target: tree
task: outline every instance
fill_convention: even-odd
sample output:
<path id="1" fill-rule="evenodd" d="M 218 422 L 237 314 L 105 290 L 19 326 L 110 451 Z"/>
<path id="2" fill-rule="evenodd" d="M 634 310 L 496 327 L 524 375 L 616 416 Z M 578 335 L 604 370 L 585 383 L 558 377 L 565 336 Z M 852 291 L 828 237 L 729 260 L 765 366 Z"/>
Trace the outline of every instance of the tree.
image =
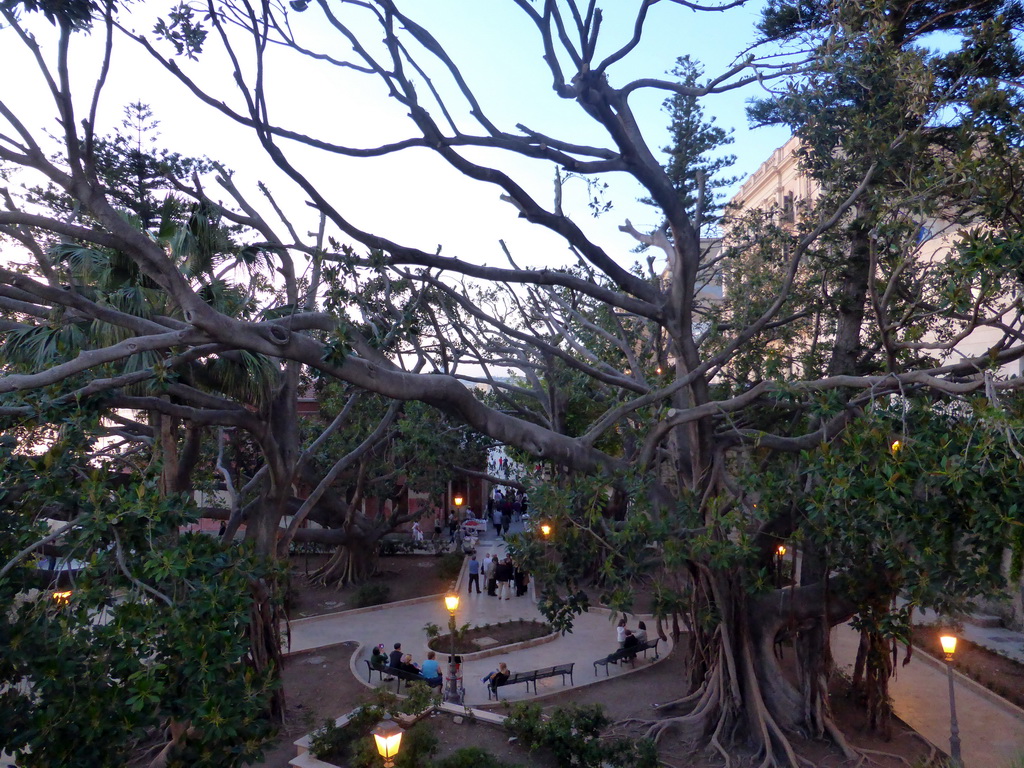
<path id="1" fill-rule="evenodd" d="M 1003 302 L 1016 288 L 1016 275 L 996 275 L 997 242 L 1014 236 L 983 202 L 998 196 L 963 183 L 956 173 L 988 162 L 983 153 L 938 157 L 923 149 L 942 104 L 914 96 L 947 65 L 920 53 L 894 49 L 881 21 L 857 26 L 841 52 L 814 46 L 778 67 L 776 57 L 749 59 L 699 85 L 647 78 L 614 84 L 620 63 L 636 53 L 654 3 L 640 2 L 626 24 L 609 24 L 595 4 L 512 1 L 533 32 L 555 95 L 604 132 L 590 144 L 524 126 L 503 127 L 493 104 L 501 89 L 476 91 L 447 51 L 444 29 L 431 33 L 389 0 L 364 4 L 211 5 L 204 20 L 182 6 L 160 23 L 152 40 L 124 28 L 108 6 L 96 18 L 143 48 L 214 111 L 253 131 L 270 157 L 323 218 L 315 244 L 305 243 L 291 225 L 281 237 L 224 173 L 218 178 L 230 201 L 219 205 L 196 183 L 182 193 L 253 232 L 278 269 L 287 294 L 279 312 L 242 320 L 206 302 L 162 248 L 119 217 L 81 151 L 97 127 L 75 119 L 76 90 L 67 78 L 50 77 L 51 96 L 63 115 L 60 159 L 51 160 L 29 128 L 8 111 L 0 159 L 42 174 L 75 196 L 92 218 L 87 226 L 36 213 L 13 201 L 0 220 L 11 235 L 28 228 L 118 249 L 164 291 L 182 319 L 156 318 L 146 325 L 51 283 L 1 271 L 6 309 L 65 307 L 130 328 L 132 348 L 242 350 L 284 361 L 285 382 L 297 381 L 299 365 L 389 398 L 432 405 L 483 434 L 536 456 L 555 478 L 530 499 L 559 521 L 553 549 L 529 541 L 521 554 L 548 583 L 544 597 L 554 619 L 566 622 L 587 604 L 580 591 L 596 581 L 620 606 L 628 599 L 627 580 L 657 571 L 668 585 L 662 604 L 686 607 L 695 663 L 665 717 L 646 725 L 655 737 L 678 727 L 723 751 L 731 734 L 754 746 L 765 766 L 799 764 L 788 733 L 828 733 L 848 751 L 827 710 L 828 628 L 854 616 L 865 619 L 932 558 L 923 539 L 929 529 L 911 500 L 984 496 L 984 509 L 952 518 L 943 557 L 981 562 L 1016 521 L 1001 484 L 987 497 L 985 476 L 936 470 L 970 463 L 975 442 L 961 441 L 959 428 L 982 433 L 997 477 L 1014 451 L 1020 424 L 999 397 L 1020 382 L 997 378 L 994 368 L 1023 357 L 1017 312 Z M 715 312 L 697 295 L 714 258 L 700 244 L 701 205 L 691 210 L 658 160 L 631 104 L 643 92 L 705 98 L 755 82 L 782 85 L 782 74 L 824 81 L 849 64 L 893 80 L 897 98 L 864 101 L 841 122 L 815 123 L 829 152 L 809 156 L 841 174 L 800 231 L 772 228 L 770 238 L 743 241 L 763 274 L 763 299 L 741 313 L 732 302 Z M 500 268 L 418 247 L 363 229 L 301 165 L 307 149 L 349 159 L 427 150 L 467 178 L 499 191 L 525 221 L 560 237 L 578 263 L 523 269 L 511 251 Z M 264 75 L 278 46 L 308 65 L 374 77 L 409 117 L 410 136 L 374 147 L 349 145 L 337 125 L 278 124 Z M 509 160 L 540 162 L 589 178 L 627 174 L 662 211 L 666 225 L 651 234 L 623 228 L 667 257 L 667 276 L 623 268 L 561 201 L 542 202 Z M 873 252 L 871 222 L 903 233 L 920 190 L 992 227 L 930 272 L 948 276 L 947 301 L 904 293 L 898 252 Z M 918 353 L 931 341 L 908 330 L 921 315 L 996 329 L 1003 337 L 983 356 L 942 363 Z M 807 367 L 745 380 L 747 345 L 767 345 L 776 333 L 800 343 L 814 314 L 824 319 Z M 118 359 L 130 350 L 111 345 L 68 360 L 63 366 L 0 377 L 0 392 L 10 397 L 91 372 L 98 356 Z M 900 550 L 854 530 L 834 546 L 827 535 L 845 518 L 891 509 Z M 782 589 L 767 579 L 780 539 L 807 542 L 801 583 Z M 226 50 L 241 100 L 216 92 L 200 66 L 188 63 L 211 44 Z M 901 192 L 879 191 L 892 157 L 916 158 L 933 173 Z M 850 504 L 849 489 L 827 481 L 839 467 L 893 480 L 868 488 L 875 506 Z M 798 677 L 783 676 L 771 648 L 786 633 L 795 631 Z M 308 254 L 316 275 L 333 268 L 338 280 L 312 280 L 301 297 L 291 254 Z M 285 509 L 290 461 L 271 471 L 267 509 Z M 1008 30 L 981 18 L 968 31 L 981 41 L 995 34 L 1005 59 L 1015 51 Z M 284 408 L 295 387 L 287 382 L 277 393 L 270 437 L 292 434 Z M 352 50 L 346 59 L 305 34 L 307 26 L 336 31 Z M 931 5 L 907 4 L 920 31 L 949 24 Z M 893 304 L 917 310 L 893 316 L 879 311 L 878 275 L 888 276 Z M 970 78 L 991 99 L 999 79 L 980 56 Z M 887 458 L 869 454 L 895 431 L 915 452 Z M 374 306 L 344 307 L 370 279 L 385 287 Z M 1013 122 L 984 120 L 987 141 L 1013 140 Z M 257 543 L 270 546 L 280 512 L 252 526 Z M 889 570 L 866 590 L 858 568 L 879 558 Z M 952 585 L 960 597 L 993 585 L 979 573 Z M 473 396 L 464 380 L 482 380 L 494 388 L 492 406 Z M 56 57 L 75 41 L 72 19 L 58 19 L 64 42 Z M 803 287 L 819 288 L 825 299 L 806 308 Z M 864 219 L 887 198 L 893 215 Z M 856 129 L 845 145 L 835 136 L 837 127 Z M 629 504 L 607 505 L 609 487 Z M 912 597 L 933 602 L 938 591 L 929 588 Z M 941 443 L 936 423 L 958 438 Z M 12 10 L 4 9 L 9 26 L 22 29 Z M 834 258 L 840 245 L 856 258 Z M 979 11 L 957 6 L 969 20 Z"/>
<path id="2" fill-rule="evenodd" d="M 264 567 L 251 553 L 232 555 L 205 534 L 179 534 L 179 528 L 196 517 L 188 499 L 159 493 L 158 477 L 141 472 L 129 479 L 88 463 L 97 413 L 71 407 L 49 414 L 63 419 L 62 431 L 43 453 L 22 455 L 12 440 L 3 446 L 0 465 L 8 488 L 0 499 L 0 517 L 6 530 L 0 550 L 0 590 L 5 608 L 0 626 L 5 648 L 0 669 L 0 701 L 6 714 L 0 727 L 0 743 L 26 766 L 62 765 L 73 766 L 107 765 L 135 761 L 148 766 L 242 765 L 257 757 L 270 731 L 275 670 L 257 657 L 244 629 L 260 601 L 251 588 L 265 578 Z M 26 556 L 56 545 L 60 563 L 76 564 L 71 581 L 56 588 Z M 72 511 L 72 519 L 40 531 L 41 519 L 61 509 Z"/>

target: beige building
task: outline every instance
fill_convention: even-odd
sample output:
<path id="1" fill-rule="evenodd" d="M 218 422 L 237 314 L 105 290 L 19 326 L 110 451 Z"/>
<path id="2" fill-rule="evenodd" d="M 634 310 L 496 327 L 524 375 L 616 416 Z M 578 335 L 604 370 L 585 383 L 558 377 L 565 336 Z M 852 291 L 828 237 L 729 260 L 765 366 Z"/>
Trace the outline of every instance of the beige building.
<path id="1" fill-rule="evenodd" d="M 782 146 L 773 151 L 766 161 L 749 177 L 729 202 L 729 207 L 735 211 L 756 209 L 776 211 L 781 224 L 795 224 L 808 209 L 818 195 L 819 187 L 816 182 L 801 172 L 796 154 L 799 144 L 798 138 L 792 137 Z M 962 230 L 959 226 L 935 219 L 920 222 L 920 230 L 914 250 L 906 254 L 907 261 L 926 269 L 931 265 L 940 265 L 948 258 Z M 947 364 L 967 358 L 983 356 L 1003 339 L 1000 329 L 983 326 L 962 334 L 950 349 L 941 349 L 934 335 L 922 337 L 918 342 L 934 348 L 925 351 L 938 356 Z M 1024 373 L 1024 360 L 1003 366 L 999 373 L 1003 376 L 1016 376 Z M 1011 322 L 1015 312 L 1012 301 L 1007 301 L 1002 310 L 1002 320 Z M 728 277 L 724 280 L 728 292 Z"/>

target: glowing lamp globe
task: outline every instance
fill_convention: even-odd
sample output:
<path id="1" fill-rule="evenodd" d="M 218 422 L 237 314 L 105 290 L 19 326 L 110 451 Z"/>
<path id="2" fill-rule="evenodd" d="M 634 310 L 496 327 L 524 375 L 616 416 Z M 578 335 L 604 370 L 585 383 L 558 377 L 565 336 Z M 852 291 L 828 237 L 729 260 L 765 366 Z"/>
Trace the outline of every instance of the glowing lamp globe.
<path id="1" fill-rule="evenodd" d="M 394 764 L 394 759 L 398 754 L 403 733 L 402 728 L 387 716 L 372 732 L 378 753 L 384 758 L 384 768 L 392 768 Z"/>
<path id="2" fill-rule="evenodd" d="M 447 610 L 453 614 L 457 611 L 460 600 L 458 593 L 450 590 L 445 596 L 444 600 Z"/>
<path id="3" fill-rule="evenodd" d="M 946 654 L 947 658 L 951 658 L 955 652 L 957 641 L 956 636 L 948 635 L 944 635 L 940 637 L 940 642 L 944 653 Z"/>
<path id="4" fill-rule="evenodd" d="M 543 536 L 547 537 L 551 534 L 552 528 L 550 524 L 545 523 L 540 526 L 540 530 Z"/>
<path id="5" fill-rule="evenodd" d="M 777 554 L 781 557 L 785 556 L 787 549 L 784 545 L 779 545 L 777 549 Z"/>
<path id="6" fill-rule="evenodd" d="M 459 495 L 455 495 L 453 499 L 455 506 L 459 507 L 463 504 L 464 500 L 463 496 Z"/>

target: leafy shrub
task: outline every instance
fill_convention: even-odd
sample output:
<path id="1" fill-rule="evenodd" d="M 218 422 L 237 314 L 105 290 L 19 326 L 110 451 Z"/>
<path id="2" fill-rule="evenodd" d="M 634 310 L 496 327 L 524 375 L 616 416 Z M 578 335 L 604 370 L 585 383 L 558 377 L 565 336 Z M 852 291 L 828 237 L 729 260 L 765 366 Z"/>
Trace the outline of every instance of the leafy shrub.
<path id="1" fill-rule="evenodd" d="M 352 744 L 367 735 L 383 717 L 384 711 L 383 707 L 370 705 L 359 708 L 352 713 L 347 724 L 340 727 L 332 720 L 327 720 L 321 728 L 311 734 L 310 750 L 317 758 L 338 763 L 347 759 Z"/>
<path id="2" fill-rule="evenodd" d="M 554 756 L 560 767 L 598 768 L 610 764 L 618 768 L 657 768 L 658 760 L 654 743 L 648 739 L 624 739 L 600 740 L 601 732 L 612 723 L 599 704 L 555 708 L 549 720 L 543 720 L 541 706 L 534 704 L 519 703 L 514 706 L 505 726 L 530 749 L 546 749 Z"/>
<path id="3" fill-rule="evenodd" d="M 395 768 L 422 768 L 430 764 L 430 758 L 437 752 L 438 739 L 424 723 L 417 723 L 403 733 L 400 751 L 395 760 Z M 361 739 L 356 746 L 352 757 L 348 764 L 353 768 L 380 768 L 381 760 L 372 738 Z"/>
<path id="4" fill-rule="evenodd" d="M 484 765 L 488 768 L 518 768 L 510 764 L 499 760 L 490 753 L 479 747 L 466 747 L 460 749 L 448 756 L 433 763 L 432 768 L 480 768 Z"/>
<path id="5" fill-rule="evenodd" d="M 410 715 L 416 715 L 427 709 L 439 705 L 441 696 L 441 689 L 432 688 L 425 682 L 413 682 L 406 688 L 406 699 L 398 701 L 397 705 L 401 712 Z"/>
<path id="6" fill-rule="evenodd" d="M 332 720 L 328 718 L 321 727 L 310 734 L 310 752 L 319 759 L 326 759 L 331 755 L 343 753 L 350 740 L 350 731 L 345 727 L 340 727 Z"/>
<path id="7" fill-rule="evenodd" d="M 390 586 L 383 584 L 365 584 L 358 589 L 354 597 L 355 607 L 364 607 L 386 603 L 390 600 Z"/>
<path id="8" fill-rule="evenodd" d="M 453 581 L 457 579 L 461 570 L 464 559 L 463 555 L 459 553 L 449 553 L 442 556 L 438 563 L 438 574 L 441 579 Z"/>

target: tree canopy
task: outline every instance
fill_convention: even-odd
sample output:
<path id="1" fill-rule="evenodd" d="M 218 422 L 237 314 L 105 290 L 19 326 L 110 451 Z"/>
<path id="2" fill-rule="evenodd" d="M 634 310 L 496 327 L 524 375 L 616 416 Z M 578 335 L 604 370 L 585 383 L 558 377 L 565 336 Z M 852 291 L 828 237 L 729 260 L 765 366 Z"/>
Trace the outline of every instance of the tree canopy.
<path id="1" fill-rule="evenodd" d="M 232 2 L 168 11 L 148 36 L 133 30 L 117 6 L 7 4 L 3 35 L 34 52 L 60 126 L 55 137 L 0 102 L 0 162 L 44 178 L 72 201 L 68 216 L 8 193 L 0 231 L 33 261 L 33 270 L 0 269 L 0 301 L 7 334 L 47 333 L 61 354 L 56 365 L 11 360 L 0 377 L 1 412 L 12 430 L 39 414 L 29 392 L 68 403 L 102 395 L 108 407 L 143 408 L 154 415 L 164 478 L 184 439 L 167 424 L 249 425 L 266 460 L 260 515 L 249 518 L 249 532 L 261 551 L 272 552 L 298 467 L 312 455 L 300 449 L 294 408 L 301 377 L 310 373 L 394 400 L 429 405 L 486 437 L 532 455 L 544 470 L 530 504 L 557 522 L 554 544 L 524 540 L 519 554 L 540 577 L 548 611 L 567 625 L 594 585 L 618 606 L 628 604 L 630 579 L 656 578 L 663 612 L 686 614 L 693 668 L 648 734 L 679 728 L 724 752 L 731 735 L 754 747 L 765 766 L 800 764 L 787 734 L 829 735 L 849 753 L 827 707 L 828 629 L 855 616 L 876 661 L 902 629 L 889 610 L 896 597 L 944 608 L 999 586 L 998 558 L 1021 524 L 1014 481 L 1020 431 L 1014 380 L 999 371 L 1024 356 L 1018 295 L 1020 129 L 1017 3 L 770 3 L 759 28 L 763 43 L 722 74 L 631 77 L 651 14 L 670 24 L 694 10 L 728 14 L 739 3 L 635 2 L 627 24 L 609 25 L 596 2 L 509 0 L 534 34 L 521 51 L 544 64 L 552 93 L 588 120 L 587 137 L 536 129 L 508 116 L 500 93 L 470 77 L 474 62 L 455 61 L 443 30 L 432 31 L 392 0 L 254 5 Z M 160 170 L 189 213 L 184 230 L 213 219 L 229 227 L 233 238 L 218 250 L 240 266 L 258 254 L 270 289 L 234 311 L 219 303 L 208 271 L 193 272 L 141 217 L 133 222 L 99 170 L 101 80 L 78 83 L 69 59 L 86 16 L 100 39 L 101 73 L 115 48 L 150 56 L 207 111 L 250 133 L 307 202 L 297 213 L 283 209 L 278 191 L 241 189 L 227 170 L 214 165 L 214 178 Z M 425 153 L 492 193 L 572 254 L 565 265 L 543 253 L 534 267 L 506 246 L 503 266 L 366 227 L 338 203 L 337 181 L 323 182 L 307 159 L 405 158 Z M 800 139 L 803 166 L 821 190 L 790 226 L 768 211 L 733 212 L 725 249 L 709 249 L 699 236 L 712 208 L 714 184 L 699 169 L 714 130 L 674 131 L 681 145 L 659 153 L 662 135 L 635 111 L 643 95 L 702 102 L 755 83 L 772 93 L 753 109 L 757 120 L 789 124 Z M 275 106 L 277 54 L 287 54 L 293 83 L 345 75 L 366 78 L 406 115 L 406 133 L 360 144 L 344 121 L 308 122 Z M 664 271 L 632 266 L 562 194 L 577 176 L 596 184 L 627 177 L 658 210 L 663 224 L 647 232 L 624 220 L 620 229 L 665 259 Z M 160 311 L 117 305 L 58 260 L 71 244 L 121 259 L 160 295 Z M 264 407 L 225 398 L 226 382 L 201 386 L 177 377 L 222 362 L 249 367 L 271 360 Z M 799 545 L 802 569 L 782 585 L 769 577 L 780 541 Z M 940 257 L 925 256 L 918 232 L 938 220 L 957 234 Z M 60 339 L 74 321 L 102 324 L 121 334 L 67 347 Z M 793 636 L 798 672 L 784 674 L 772 650 L 779 636 Z M 996 335 L 979 354 L 954 354 L 980 328 Z M 60 42 L 44 49 L 29 32 L 49 18 Z M 725 300 L 711 303 L 702 292 L 711 274 L 722 277 Z M 538 166 L 556 180 L 550 200 L 531 174 Z M 959 47 L 947 55 L 926 47 L 937 32 Z M 884 674 L 872 680 L 875 702 L 884 701 Z M 432 178 L 398 179 L 432 193 Z M 477 398 L 466 383 L 490 386 L 488 399 Z M 129 389 L 144 383 L 152 393 L 134 401 Z"/>

